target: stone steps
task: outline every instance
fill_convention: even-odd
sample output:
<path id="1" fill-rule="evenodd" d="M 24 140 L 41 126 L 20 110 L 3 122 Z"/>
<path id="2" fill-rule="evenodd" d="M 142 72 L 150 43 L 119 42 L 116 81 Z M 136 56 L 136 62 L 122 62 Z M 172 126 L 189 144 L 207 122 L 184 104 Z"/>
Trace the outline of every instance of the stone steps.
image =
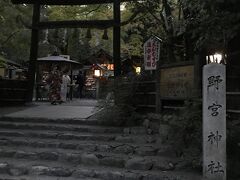
<path id="1" fill-rule="evenodd" d="M 79 140 L 84 141 L 82 140 L 89 141 L 87 140 L 104 141 L 111 141 L 115 140 L 116 136 L 117 135 L 107 134 L 100 134 L 96 135 L 91 133 L 75 133 L 71 132 L 67 133 L 54 131 L 45 131 L 35 130 L 37 131 L 29 130 L 21 130 L 17 131 L 12 129 L 6 130 L 7 129 L 1 130 L 0 128 L 0 136 L 17 137 L 35 137 L 43 139 L 61 139 L 68 140 L 72 139 Z"/>
<path id="2" fill-rule="evenodd" d="M 11 117 L 11 116 L 6 115 L 2 117 L 1 118 L 1 122 L 16 122 L 33 123 L 39 123 L 56 124 L 60 124 L 83 125 L 99 125 L 99 121 L 96 119 L 90 119 L 92 120 L 84 119 L 63 119 L 65 118 L 61 119 L 39 118 L 32 118 L 28 117 L 22 118 Z"/>
<path id="3" fill-rule="evenodd" d="M 122 127 L 102 126 L 93 124 L 91 125 L 81 124 L 77 124 L 71 125 L 73 124 L 68 124 L 66 125 L 65 121 L 61 122 L 53 123 L 44 123 L 36 121 L 37 122 L 26 122 L 22 119 L 18 120 L 14 119 L 14 122 L 12 119 L 10 122 L 5 118 L 4 118 L 0 120 L 0 128 L 3 129 L 21 129 L 42 130 L 63 131 L 77 132 L 96 133 L 112 133 L 112 134 L 116 133 L 133 134 L 138 135 L 145 134 L 149 134 L 149 132 L 144 128 L 142 127 Z M 157 134 L 153 130 L 150 134 Z M 79 120 L 80 122 L 84 122 L 83 120 Z M 96 121 L 90 121 L 93 123 Z"/>
<path id="4" fill-rule="evenodd" d="M 51 119 L 9 118 L 5 117 L 0 120 L 0 176 L 10 180 L 19 179 L 32 180 L 62 180 L 88 179 L 91 180 L 151 180 L 199 180 L 196 178 L 188 178 L 193 176 L 193 174 L 184 173 L 187 177 L 180 176 L 178 171 L 190 165 L 174 156 L 167 156 L 171 151 L 169 146 L 161 144 L 160 138 L 157 131 L 146 129 L 142 127 L 112 127 L 99 125 L 96 120 L 78 119 L 69 120 L 63 119 L 59 119 L 55 120 Z"/>
<path id="5" fill-rule="evenodd" d="M 86 178 L 88 177 L 84 178 L 82 177 L 81 179 L 77 178 L 69 177 L 62 177 L 64 178 L 58 177 L 45 176 L 39 177 L 40 176 L 31 175 L 30 177 L 28 176 L 22 176 L 14 177 L 10 175 L 7 175 L 1 174 L 0 180 L 101 180 L 103 179 L 91 178 Z"/>
<path id="6" fill-rule="evenodd" d="M 27 138 L 17 137 L 1 136 L 0 141 L 0 147 L 4 146 L 15 147 L 26 146 L 24 147 L 43 148 L 53 148 L 71 150 L 80 150 L 90 152 L 103 152 L 126 154 L 135 154 L 143 156 L 156 155 L 167 154 L 167 152 L 169 153 L 170 148 L 171 147 L 158 144 L 149 143 L 149 144 L 143 144 L 121 143 L 115 142 L 93 141 L 89 141 L 67 140 L 44 139 L 34 138 Z"/>
<path id="7" fill-rule="evenodd" d="M 44 130 L 30 130 L 22 129 L 24 130 L 14 129 L 1 129 L 0 127 L 0 137 L 2 136 L 15 137 L 31 137 L 45 139 L 54 139 L 69 140 L 90 141 L 104 141 L 111 142 L 113 141 L 123 143 L 149 143 L 156 142 L 157 138 L 157 135 L 134 135 L 130 134 L 126 135 L 127 134 L 105 133 L 91 133 L 71 132 L 56 131 Z"/>
<path id="8" fill-rule="evenodd" d="M 105 166 L 121 168 L 125 168 L 139 170 L 163 170 L 167 171 L 170 170 L 174 170 L 177 166 L 181 165 L 182 161 L 180 159 L 154 156 L 129 155 L 111 153 L 107 152 L 91 152 L 75 150 L 70 150 L 72 151 L 62 149 L 48 148 L 38 148 L 40 149 L 26 147 L 20 146 L 22 147 L 10 148 L 7 146 L 0 146 L 0 158 L 26 159 L 31 160 L 42 160 L 64 162 L 76 164 L 85 164 Z"/>
<path id="9" fill-rule="evenodd" d="M 100 126 L 88 125 L 75 125 L 57 124 L 52 124 L 40 123 L 34 122 L 36 123 L 15 122 L 0 122 L 0 128 L 3 129 L 20 129 L 25 130 L 29 129 L 34 130 L 45 130 L 62 131 L 66 132 L 68 131 L 73 132 L 77 132 L 96 133 L 121 133 L 123 132 L 123 128 L 109 127 Z"/>
<path id="10" fill-rule="evenodd" d="M 55 163 L 45 162 L 44 161 L 32 162 L 24 160 L 10 160 L 5 158 L 0 160 L 0 174 L 2 175 L 11 177 L 13 179 L 21 179 L 25 177 L 37 177 L 38 180 L 43 179 L 47 180 L 53 179 L 56 177 L 68 180 L 73 179 L 83 179 L 91 178 L 92 180 L 96 180 L 100 179 L 105 180 L 162 180 L 201 180 L 201 176 L 194 173 L 184 172 L 176 172 L 154 171 L 148 171 L 128 170 L 116 168 L 111 168 L 92 166 L 85 166 L 81 165 L 73 166 L 66 164 L 64 164 L 64 168 Z M 33 180 L 34 178 L 30 179 Z"/>

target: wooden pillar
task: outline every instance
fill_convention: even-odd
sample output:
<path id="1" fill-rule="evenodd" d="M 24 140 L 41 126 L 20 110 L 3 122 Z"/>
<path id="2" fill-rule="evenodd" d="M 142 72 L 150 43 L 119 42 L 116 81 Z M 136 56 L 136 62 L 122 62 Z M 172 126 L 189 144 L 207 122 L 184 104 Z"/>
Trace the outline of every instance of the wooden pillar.
<path id="1" fill-rule="evenodd" d="M 161 86 L 160 88 L 161 82 L 160 83 L 161 74 L 161 70 L 160 66 L 161 66 L 160 62 L 162 60 L 157 61 L 157 67 L 155 77 L 156 75 L 156 113 L 160 113 L 162 112 L 162 108 L 161 93 Z"/>
<path id="2" fill-rule="evenodd" d="M 121 75 L 121 66 L 120 49 L 120 24 L 121 20 L 120 15 L 120 0 L 114 0 L 114 19 L 113 36 L 113 50 L 114 68 L 114 74 L 115 78 Z"/>
<path id="3" fill-rule="evenodd" d="M 198 53 L 198 54 L 194 56 L 194 89 L 193 96 L 197 98 L 201 98 L 202 96 L 202 69 L 205 63 L 204 61 L 205 59 L 205 52 L 203 50 Z"/>
<path id="4" fill-rule="evenodd" d="M 28 81 L 29 81 L 28 85 L 28 89 L 27 102 L 31 102 L 33 98 L 33 93 L 35 81 L 36 68 L 38 53 L 38 47 L 39 31 L 37 27 L 38 24 L 40 20 L 40 4 L 37 0 L 33 6 L 33 10 L 32 25 L 31 45 L 30 52 L 30 58 L 28 70 Z"/>
<path id="5" fill-rule="evenodd" d="M 69 97 L 71 101 L 73 98 L 73 75 L 72 64 L 70 64 L 70 82 L 71 86 L 70 84 L 69 96 L 71 97 Z"/>

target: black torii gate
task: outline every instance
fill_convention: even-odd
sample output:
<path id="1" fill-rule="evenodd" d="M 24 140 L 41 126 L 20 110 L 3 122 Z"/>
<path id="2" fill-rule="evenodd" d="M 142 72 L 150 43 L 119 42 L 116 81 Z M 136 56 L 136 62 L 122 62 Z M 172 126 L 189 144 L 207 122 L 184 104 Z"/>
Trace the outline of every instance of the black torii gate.
<path id="1" fill-rule="evenodd" d="M 27 102 L 31 102 L 33 97 L 33 93 L 35 78 L 36 67 L 36 63 L 38 52 L 39 30 L 43 29 L 64 28 L 100 28 L 102 29 L 114 26 L 113 27 L 113 47 L 114 71 L 114 76 L 117 77 L 121 74 L 120 46 L 120 25 L 121 21 L 120 16 L 120 0 L 11 0 L 13 4 L 33 4 L 32 29 L 31 43 L 30 54 L 30 59 L 28 77 L 29 82 L 28 85 L 28 91 Z M 79 5 L 102 4 L 106 3 L 113 3 L 113 20 L 87 20 L 81 21 L 83 20 L 65 21 L 56 21 L 40 22 L 40 5 Z M 121 2 L 128 1 L 134 1 L 132 0 L 121 0 Z"/>

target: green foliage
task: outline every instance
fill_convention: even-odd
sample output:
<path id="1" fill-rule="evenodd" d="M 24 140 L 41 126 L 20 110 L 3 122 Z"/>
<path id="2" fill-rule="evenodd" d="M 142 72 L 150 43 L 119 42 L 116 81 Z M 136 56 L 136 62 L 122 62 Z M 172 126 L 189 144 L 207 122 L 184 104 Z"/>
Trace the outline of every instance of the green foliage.
<path id="1" fill-rule="evenodd" d="M 226 0 L 223 4 L 217 1 L 191 0 L 147 0 L 149 1 L 131 2 L 122 3 L 126 6 L 121 12 L 122 29 L 121 34 L 121 53 L 126 54 L 140 56 L 144 55 L 142 45 L 151 35 L 156 35 L 161 37 L 167 45 L 166 46 L 169 59 L 181 59 L 185 53 L 184 34 L 185 38 L 189 38 L 195 47 L 199 49 L 208 45 L 221 48 L 234 38 L 239 31 L 240 25 L 239 3 L 236 1 L 231 1 L 231 7 Z M 13 5 L 10 0 L 2 0 L 0 3 L 0 49 L 3 54 L 7 55 L 7 58 L 18 61 L 25 61 L 29 59 L 30 39 L 31 31 L 26 29 L 26 24 L 31 25 L 32 6 L 28 5 Z M 49 54 L 56 47 L 62 54 L 70 54 L 74 59 L 82 61 L 99 49 L 103 49 L 112 54 L 112 29 L 108 27 L 108 32 L 109 40 L 102 40 L 103 30 L 91 29 L 92 33 L 92 39 L 85 39 L 86 29 L 79 29 L 75 30 L 67 29 L 68 33 L 64 34 L 65 29 L 58 30 L 58 33 L 54 30 L 49 31 L 48 39 L 44 39 L 44 32 L 40 38 L 40 42 L 48 40 L 48 44 L 44 44 L 44 48 L 40 50 L 41 54 Z M 41 20 L 84 20 L 113 19 L 113 8 L 111 4 L 104 4 L 102 5 L 74 6 L 42 6 L 41 13 Z M 178 55 L 179 57 L 171 58 Z M 165 16 L 167 16 L 168 22 Z"/>
<path id="2" fill-rule="evenodd" d="M 165 124 L 169 125 L 170 129 L 169 134 L 169 140 L 170 142 L 176 150 L 177 155 L 179 155 L 183 154 L 186 149 L 190 149 L 192 150 L 194 149 L 198 151 L 198 156 L 199 156 L 201 152 L 202 136 L 202 110 L 201 101 L 197 100 L 187 100 L 189 101 L 185 101 L 185 104 L 184 109 L 182 109 L 178 111 L 173 112 L 169 112 L 165 114 L 161 117 L 160 124 Z"/>
<path id="3" fill-rule="evenodd" d="M 134 81 L 130 81 L 123 78 L 118 78 L 115 82 L 115 86 L 113 87 L 114 93 L 114 102 L 116 103 L 109 103 L 109 101 L 103 105 L 103 110 L 99 113 L 98 118 L 99 121 L 103 124 L 107 125 L 124 126 L 130 126 L 139 125 L 141 124 L 143 120 L 141 115 L 140 115 L 135 111 L 136 109 L 134 106 L 134 101 L 133 97 L 135 90 L 135 86 L 133 82 Z"/>
<path id="4" fill-rule="evenodd" d="M 50 44 L 54 44 L 58 49 L 60 53 L 69 54 L 73 59 L 78 60 L 82 63 L 86 63 L 83 61 L 85 60 L 94 53 L 100 49 L 104 49 L 109 52 L 112 52 L 112 32 L 109 30 L 108 32 L 109 40 L 103 40 L 102 38 L 103 30 L 91 29 L 92 38 L 87 40 L 86 35 L 87 29 L 67 29 L 67 33 L 64 34 L 65 29 L 59 31 L 57 36 L 59 40 L 57 40 L 54 36 L 50 35 L 51 40 Z M 47 6 L 47 16 L 49 20 L 95 20 L 102 19 L 100 20 L 108 19 L 112 19 L 112 7 L 107 4 L 103 5 L 99 5 L 77 6 Z"/>
<path id="5" fill-rule="evenodd" d="M 104 125 L 115 126 L 133 126 L 140 125 L 142 122 L 143 121 L 142 116 L 135 112 L 135 108 L 126 104 L 122 105 L 108 105 L 104 106 L 104 109 L 98 113 L 97 118 L 98 119 L 100 124 Z"/>
<path id="6" fill-rule="evenodd" d="M 31 18 L 31 10 L 30 6 L 24 5 L 14 6 L 11 2 L 10 0 L 4 0 L 0 2 L 0 50 L 2 54 L 6 55 L 7 58 L 10 59 L 20 62 L 26 60 L 28 60 L 29 52 L 30 36 L 31 34 L 28 29 L 27 31 L 20 21 L 21 18 L 25 21 L 29 21 Z"/>
<path id="7" fill-rule="evenodd" d="M 191 0 L 181 0 L 182 6 L 185 13 L 185 23 L 188 28 L 189 33 L 192 35 L 192 39 L 194 39 L 196 43 L 196 49 L 200 49 L 207 46 L 214 47 L 220 49 L 225 48 L 228 42 L 236 36 L 239 31 L 240 27 L 240 15 L 239 11 L 234 11 L 234 8 L 238 7 L 238 9 L 240 8 L 239 3 L 231 4 L 232 8 L 228 8 L 228 2 L 219 3 L 218 1 L 213 1 Z"/>
<path id="8" fill-rule="evenodd" d="M 112 6 L 107 4 L 103 5 L 97 5 L 75 6 L 48 6 L 47 9 L 47 13 L 49 20 L 80 20 L 99 19 L 111 19 L 112 17 Z"/>
<path id="9" fill-rule="evenodd" d="M 180 111 L 179 116 L 176 121 L 172 121 L 171 123 L 176 129 L 180 136 L 176 135 L 177 136 L 182 138 L 184 144 L 182 144 L 186 147 L 194 146 L 199 148 L 201 147 L 202 139 L 202 108 L 201 101 L 199 100 L 189 100 L 185 101 L 185 108 Z"/>

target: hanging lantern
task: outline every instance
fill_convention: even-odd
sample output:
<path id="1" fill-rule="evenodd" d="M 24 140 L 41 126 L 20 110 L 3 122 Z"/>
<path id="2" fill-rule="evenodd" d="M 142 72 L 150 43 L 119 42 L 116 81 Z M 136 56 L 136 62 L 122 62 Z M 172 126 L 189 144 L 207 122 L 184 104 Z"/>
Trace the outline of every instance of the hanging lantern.
<path id="1" fill-rule="evenodd" d="M 102 39 L 106 40 L 110 39 L 108 38 L 107 29 L 104 29 L 104 33 L 102 37 Z"/>
<path id="2" fill-rule="evenodd" d="M 86 38 L 91 39 L 92 37 L 90 28 L 87 29 Z"/>

